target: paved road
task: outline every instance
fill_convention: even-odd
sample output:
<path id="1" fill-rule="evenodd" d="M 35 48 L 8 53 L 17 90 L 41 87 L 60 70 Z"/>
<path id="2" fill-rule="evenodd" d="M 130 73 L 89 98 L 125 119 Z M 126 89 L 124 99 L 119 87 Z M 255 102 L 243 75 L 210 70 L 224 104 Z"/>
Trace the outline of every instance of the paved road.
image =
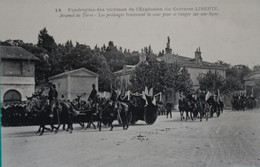
<path id="1" fill-rule="evenodd" d="M 77 125 L 72 135 L 66 132 L 62 132 L 55 134 L 48 132 L 42 136 L 38 136 L 33 133 L 39 128 L 34 126 L 28 127 L 14 127 L 2 128 L 2 167 L 44 167 L 49 166 L 54 167 L 58 166 L 67 167 L 90 167 L 94 166 L 119 167 L 141 167 L 148 166 L 161 167 L 165 166 L 200 167 L 214 167 L 219 166 L 223 167 L 232 166 L 260 166 L 260 110 L 254 110 L 245 112 L 225 111 L 219 118 L 215 117 L 209 120 L 180 122 L 178 112 L 174 113 L 172 119 L 166 119 L 165 116 L 159 116 L 155 124 L 151 125 L 146 125 L 141 121 L 127 130 L 122 130 L 122 127 L 114 127 L 114 131 L 109 131 L 109 128 L 105 128 L 100 132 L 94 129 L 82 130 Z"/>

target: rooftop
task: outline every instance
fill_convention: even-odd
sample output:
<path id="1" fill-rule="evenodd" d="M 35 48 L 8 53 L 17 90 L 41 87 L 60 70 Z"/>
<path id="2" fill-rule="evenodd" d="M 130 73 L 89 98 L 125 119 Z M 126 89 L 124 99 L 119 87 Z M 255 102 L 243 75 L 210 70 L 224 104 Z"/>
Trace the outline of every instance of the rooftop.
<path id="1" fill-rule="evenodd" d="M 1 59 L 8 59 L 29 60 L 39 60 L 38 58 L 31 53 L 24 49 L 20 47 L 12 46 L 0 46 L 0 53 Z"/>
<path id="2" fill-rule="evenodd" d="M 75 70 L 69 71 L 67 71 L 51 77 L 48 79 L 51 80 L 62 77 L 75 74 L 77 75 L 81 74 L 81 76 L 85 76 L 86 73 L 91 75 L 92 76 L 99 77 L 99 75 L 91 71 L 86 69 L 87 68 L 80 68 Z"/>
<path id="3" fill-rule="evenodd" d="M 218 64 L 214 63 L 207 62 L 205 61 L 200 62 L 202 63 L 197 63 L 195 58 L 192 58 L 181 56 L 177 54 L 166 54 L 163 56 L 158 58 L 158 60 L 163 60 L 167 62 L 168 63 L 176 63 L 183 67 L 187 67 L 200 68 L 208 68 L 221 69 L 225 69 L 227 68 L 223 65 Z"/>
<path id="4" fill-rule="evenodd" d="M 246 81 L 253 80 L 260 80 L 260 71 L 255 71 L 253 72 L 252 72 L 247 75 L 242 79 Z"/>

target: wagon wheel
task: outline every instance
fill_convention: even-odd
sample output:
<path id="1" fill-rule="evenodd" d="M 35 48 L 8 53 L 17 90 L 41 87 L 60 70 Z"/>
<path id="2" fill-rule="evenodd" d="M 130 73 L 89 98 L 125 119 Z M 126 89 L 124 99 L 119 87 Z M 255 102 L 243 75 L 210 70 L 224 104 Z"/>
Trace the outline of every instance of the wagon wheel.
<path id="1" fill-rule="evenodd" d="M 131 123 L 133 125 L 135 125 L 137 121 L 138 120 L 132 120 Z"/>
<path id="2" fill-rule="evenodd" d="M 153 124 L 156 120 L 157 118 L 157 113 L 158 115 L 157 111 L 157 107 L 153 106 L 147 106 L 147 107 L 144 112 L 144 121 L 149 125 Z"/>

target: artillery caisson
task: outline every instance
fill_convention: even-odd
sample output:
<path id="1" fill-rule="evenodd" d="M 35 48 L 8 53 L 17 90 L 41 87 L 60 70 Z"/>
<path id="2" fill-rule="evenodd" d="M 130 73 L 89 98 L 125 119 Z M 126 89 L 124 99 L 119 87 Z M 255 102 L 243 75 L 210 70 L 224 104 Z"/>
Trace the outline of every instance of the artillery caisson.
<path id="1" fill-rule="evenodd" d="M 129 104 L 129 113 L 131 116 L 131 120 L 129 120 L 131 124 L 135 124 L 138 120 L 141 120 L 146 122 L 146 124 L 152 124 L 156 121 L 157 117 L 157 113 L 158 107 L 152 103 L 152 97 L 146 95 L 147 102 L 141 97 L 143 96 L 138 96 L 132 95 L 134 96 L 131 96 Z"/>

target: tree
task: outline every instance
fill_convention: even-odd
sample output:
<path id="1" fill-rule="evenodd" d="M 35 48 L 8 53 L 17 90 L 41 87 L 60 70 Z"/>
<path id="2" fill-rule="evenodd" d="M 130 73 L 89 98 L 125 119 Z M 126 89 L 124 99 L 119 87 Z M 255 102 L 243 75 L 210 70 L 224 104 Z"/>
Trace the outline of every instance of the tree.
<path id="1" fill-rule="evenodd" d="M 49 53 L 54 52 L 57 46 L 53 37 L 49 35 L 46 29 L 47 28 L 45 28 L 41 30 L 38 36 L 38 46 L 43 48 L 47 50 Z"/>
<path id="2" fill-rule="evenodd" d="M 130 87 L 131 91 L 136 92 L 141 92 L 145 87 L 146 85 L 149 89 L 153 87 L 155 93 L 161 92 L 163 91 L 167 88 L 172 88 L 177 92 L 183 92 L 190 91 L 191 87 L 192 87 L 191 80 L 188 73 L 186 69 L 181 69 L 178 64 L 174 63 L 175 64 L 169 64 L 164 61 L 157 61 L 155 55 L 147 55 L 147 62 L 144 62 L 137 66 L 134 72 L 130 77 L 131 86 Z"/>
<path id="3" fill-rule="evenodd" d="M 176 84 L 177 90 L 179 90 L 179 92 L 181 92 L 186 95 L 188 95 L 192 89 L 192 81 L 190 77 L 190 74 L 189 74 L 187 69 L 185 67 L 181 69 L 178 81 L 178 84 Z"/>
<path id="4" fill-rule="evenodd" d="M 205 76 L 200 76 L 198 77 L 200 88 L 200 89 L 205 91 L 207 90 L 212 92 L 216 92 L 218 89 L 221 90 L 223 89 L 225 80 L 224 79 L 219 72 L 215 71 L 215 72 L 210 71 L 208 72 L 207 72 Z"/>
<path id="5" fill-rule="evenodd" d="M 238 71 L 239 75 L 238 77 L 240 78 L 238 78 L 241 82 L 243 87 L 242 87 L 244 90 L 244 82 L 243 78 L 247 75 L 253 71 L 249 68 L 249 67 L 245 65 L 239 64 L 240 65 L 236 65 L 232 68 L 234 68 Z"/>

